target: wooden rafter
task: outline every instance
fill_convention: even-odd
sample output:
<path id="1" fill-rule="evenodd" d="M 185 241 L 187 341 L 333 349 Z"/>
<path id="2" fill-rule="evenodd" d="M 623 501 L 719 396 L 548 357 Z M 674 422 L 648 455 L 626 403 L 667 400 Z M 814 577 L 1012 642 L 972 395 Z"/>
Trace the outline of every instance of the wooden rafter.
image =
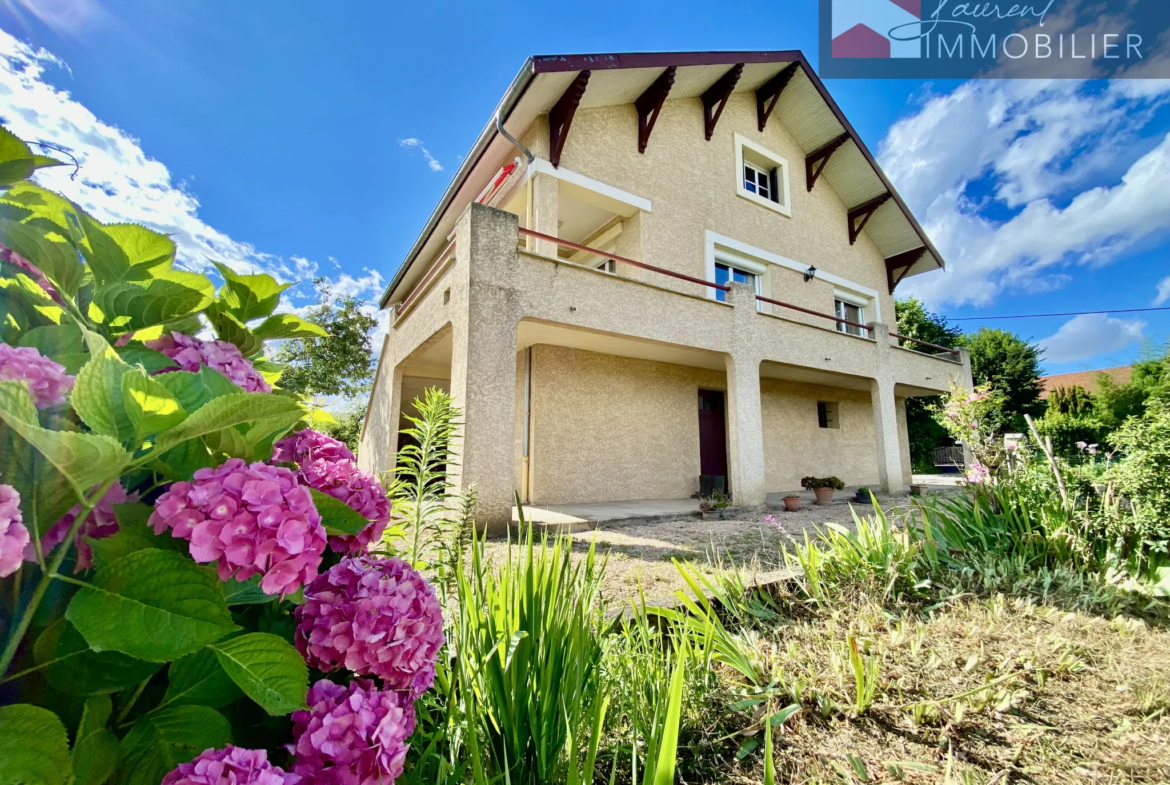
<path id="1" fill-rule="evenodd" d="M 823 172 L 834 152 L 851 140 L 850 134 L 845 132 L 827 144 L 810 154 L 806 158 L 806 176 L 807 190 L 811 192 L 817 180 Z"/>
<path id="2" fill-rule="evenodd" d="M 704 117 L 705 137 L 708 141 L 712 138 L 715 127 L 725 106 L 741 76 L 745 65 L 740 63 L 733 67 L 716 81 L 701 97 L 704 109 Z"/>
<path id="3" fill-rule="evenodd" d="M 635 102 L 639 120 L 638 139 L 638 148 L 640 153 L 644 153 L 662 107 L 674 83 L 677 67 L 672 65 L 665 69 L 658 77 Z"/>
<path id="4" fill-rule="evenodd" d="M 880 196 L 865 203 L 849 211 L 848 216 L 848 224 L 850 244 L 853 245 L 874 213 L 892 197 L 891 193 L 887 192 Z"/>
<path id="5" fill-rule="evenodd" d="M 767 122 L 782 93 L 800 66 L 798 62 L 793 62 L 783 69 L 771 79 L 756 90 L 758 129 L 761 133 L 765 130 Z"/>
<path id="6" fill-rule="evenodd" d="M 886 262 L 887 278 L 890 292 L 892 295 L 896 287 L 909 273 L 914 266 L 920 261 L 927 252 L 927 248 L 924 246 L 887 258 Z"/>
<path id="7" fill-rule="evenodd" d="M 565 92 L 549 112 L 550 154 L 550 161 L 554 167 L 559 166 L 561 154 L 564 145 L 576 111 L 585 92 L 591 73 L 588 69 L 579 73 Z"/>

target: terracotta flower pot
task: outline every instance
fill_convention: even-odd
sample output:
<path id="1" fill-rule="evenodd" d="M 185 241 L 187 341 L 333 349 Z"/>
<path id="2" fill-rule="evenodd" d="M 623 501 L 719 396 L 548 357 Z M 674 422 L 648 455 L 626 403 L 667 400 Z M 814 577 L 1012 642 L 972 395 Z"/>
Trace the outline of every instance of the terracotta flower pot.
<path id="1" fill-rule="evenodd" d="M 832 503 L 834 496 L 834 489 L 830 487 L 819 487 L 814 489 L 817 505 L 826 505 Z"/>
<path id="2" fill-rule="evenodd" d="M 801 501 L 801 497 L 788 497 L 783 499 L 786 510 L 792 512 L 800 510 Z"/>

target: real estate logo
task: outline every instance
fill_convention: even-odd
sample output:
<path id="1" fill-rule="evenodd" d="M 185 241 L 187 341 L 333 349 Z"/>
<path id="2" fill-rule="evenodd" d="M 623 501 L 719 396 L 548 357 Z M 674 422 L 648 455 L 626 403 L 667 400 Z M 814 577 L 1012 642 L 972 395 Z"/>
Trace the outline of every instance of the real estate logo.
<path id="1" fill-rule="evenodd" d="M 1165 0 L 1048 0 L 995 2 L 991 0 L 820 0 L 820 76 L 833 78 L 1170 78 L 1170 3 Z"/>

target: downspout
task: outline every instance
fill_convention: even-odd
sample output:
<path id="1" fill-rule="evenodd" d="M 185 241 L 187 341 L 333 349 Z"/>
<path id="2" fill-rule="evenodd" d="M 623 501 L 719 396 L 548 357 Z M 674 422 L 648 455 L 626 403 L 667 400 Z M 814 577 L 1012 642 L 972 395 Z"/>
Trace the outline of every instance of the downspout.
<path id="1" fill-rule="evenodd" d="M 503 122 L 504 106 L 501 105 L 496 115 L 496 126 L 498 133 L 519 150 L 525 154 L 528 165 L 531 165 L 535 159 L 534 155 L 521 142 L 506 131 Z"/>
<path id="2" fill-rule="evenodd" d="M 501 105 L 496 115 L 496 129 L 499 134 L 525 155 L 528 165 L 531 166 L 535 158 L 531 151 L 518 140 L 506 131 L 503 122 L 504 105 Z M 527 229 L 532 229 L 532 189 L 531 176 L 525 184 L 526 198 L 526 204 L 525 221 Z M 524 240 L 524 250 L 531 250 L 531 238 L 526 236 Z"/>
<path id="3" fill-rule="evenodd" d="M 526 350 L 524 380 L 524 409 L 522 425 L 522 458 L 521 497 L 525 503 L 530 503 L 531 499 L 531 460 L 530 456 L 531 438 L 531 408 L 533 349 L 530 345 Z"/>

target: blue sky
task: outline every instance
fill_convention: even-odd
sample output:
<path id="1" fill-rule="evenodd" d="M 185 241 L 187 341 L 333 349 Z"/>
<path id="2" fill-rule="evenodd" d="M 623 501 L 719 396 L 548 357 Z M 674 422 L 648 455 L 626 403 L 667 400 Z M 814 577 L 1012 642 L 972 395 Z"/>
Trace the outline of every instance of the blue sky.
<path id="1" fill-rule="evenodd" d="M 776 0 L 766 3 L 673 2 L 558 4 L 425 3 L 180 0 L 0 0 L 0 115 L 19 135 L 69 146 L 86 164 L 76 181 L 59 170 L 44 184 L 65 191 L 105 219 L 136 220 L 176 234 L 184 261 L 201 265 L 205 256 L 268 270 L 292 281 L 327 275 L 343 291 L 373 299 L 397 266 L 512 77 L 530 54 L 659 50 L 800 49 L 816 64 L 816 0 Z M 829 88 L 941 248 L 951 270 L 905 281 L 898 294 L 916 294 L 950 318 L 1170 306 L 1170 137 L 1170 83 L 835 81 Z M 992 322 L 1044 343 L 1050 373 L 1123 364 L 1170 336 L 1170 312 Z M 314 291 L 307 283 L 294 290 L 293 308 L 313 302 Z"/>

